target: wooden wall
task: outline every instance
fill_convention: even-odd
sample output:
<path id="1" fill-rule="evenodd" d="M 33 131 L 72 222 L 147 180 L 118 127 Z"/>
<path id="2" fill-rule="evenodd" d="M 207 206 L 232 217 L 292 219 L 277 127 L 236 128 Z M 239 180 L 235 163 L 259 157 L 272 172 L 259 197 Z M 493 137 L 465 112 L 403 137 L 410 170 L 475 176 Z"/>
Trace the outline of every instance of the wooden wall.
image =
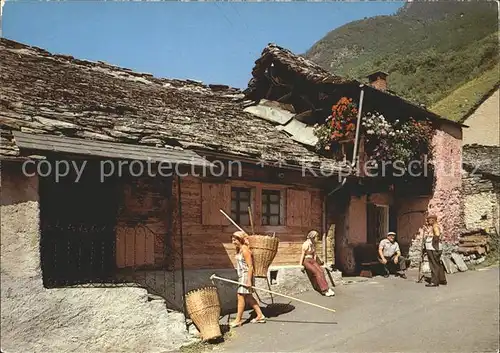
<path id="1" fill-rule="evenodd" d="M 223 209 L 227 214 L 231 215 L 231 187 L 248 187 L 253 189 L 252 209 L 254 214 L 254 224 L 256 233 L 263 234 L 271 234 L 275 232 L 280 241 L 278 253 L 272 265 L 298 265 L 300 257 L 301 246 L 309 229 L 315 229 L 322 233 L 322 203 L 323 199 L 320 189 L 293 185 L 275 184 L 237 179 L 229 179 L 216 181 L 189 176 L 181 179 L 182 222 L 183 228 L 184 256 L 184 263 L 185 269 L 233 268 L 235 264 L 234 259 L 234 248 L 231 242 L 231 234 L 237 230 L 218 210 Z M 284 226 L 261 226 L 261 190 L 264 188 L 283 191 L 284 197 Z M 180 249 L 179 226 L 179 215 L 175 206 L 173 221 L 174 233 L 174 241 L 176 249 Z M 175 179 L 173 190 L 173 200 L 178 200 L 177 181 Z M 244 175 L 252 177 L 252 171 L 246 170 Z M 251 226 L 243 226 L 245 230 L 250 233 Z M 321 255 L 321 241 L 317 249 Z M 180 268 L 180 261 L 176 261 L 176 267 Z"/>
<path id="2" fill-rule="evenodd" d="M 116 264 L 118 268 L 134 267 L 151 268 L 164 268 L 168 265 L 166 261 L 168 256 L 166 248 L 169 237 L 169 197 L 171 185 L 170 180 L 166 178 L 144 176 L 146 177 L 131 177 L 121 180 L 121 193 L 120 208 L 118 214 L 116 233 Z"/>

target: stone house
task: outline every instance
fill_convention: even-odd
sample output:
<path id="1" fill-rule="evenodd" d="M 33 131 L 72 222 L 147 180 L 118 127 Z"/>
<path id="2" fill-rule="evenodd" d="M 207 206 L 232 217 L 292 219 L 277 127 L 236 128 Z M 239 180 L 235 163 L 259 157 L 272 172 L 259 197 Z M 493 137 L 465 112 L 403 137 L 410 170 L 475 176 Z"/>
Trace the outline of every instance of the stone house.
<path id="1" fill-rule="evenodd" d="M 498 186 L 495 182 L 500 166 L 499 152 L 500 144 L 500 125 L 499 121 L 500 111 L 499 90 L 497 84 L 483 97 L 477 103 L 461 120 L 465 124 L 470 127 L 464 132 L 463 149 L 464 183 L 464 213 L 466 230 L 479 229 L 487 230 L 495 227 L 498 233 L 498 213 L 499 206 L 498 199 L 499 195 Z"/>
<path id="2" fill-rule="evenodd" d="M 500 220 L 500 146 L 485 146 L 474 144 L 463 146 L 463 167 L 464 171 L 463 180 L 464 208 L 464 223 L 466 231 L 481 229 L 491 233 L 500 234 L 499 224 Z"/>
<path id="3" fill-rule="evenodd" d="M 445 119 L 422 107 L 395 95 L 388 87 L 388 74 L 380 71 L 368 75 L 367 84 L 333 75 L 312 62 L 274 44 L 268 44 L 252 71 L 253 77 L 244 93 L 255 105 L 245 110 L 273 122 L 292 137 L 313 148 L 317 143 L 314 133 L 314 125 L 324 121 L 331 112 L 332 106 L 342 97 L 348 97 L 359 103 L 364 96 L 362 108 L 363 112 L 379 111 L 389 120 L 411 116 L 418 120 L 425 119 L 432 121 L 435 132 L 432 139 L 434 170 L 422 177 L 367 176 L 362 169 L 341 180 L 341 186 L 333 185 L 326 191 L 327 227 L 335 225 L 333 263 L 346 274 L 355 273 L 359 270 L 359 264 L 367 254 L 363 249 L 368 248 L 373 256 L 377 242 L 390 230 L 396 231 L 404 253 L 408 255 L 415 265 L 420 259 L 421 242 L 416 235 L 423 224 L 426 211 L 435 213 L 444 227 L 446 243 L 453 244 L 457 242 L 462 226 L 462 194 L 461 167 L 462 124 Z M 359 136 L 359 151 L 356 139 L 343 142 L 344 165 L 354 164 L 360 167 L 367 159 L 364 136 Z M 277 112 L 280 108 L 283 113 L 277 118 Z"/>
<path id="4" fill-rule="evenodd" d="M 160 79 L 102 63 L 85 61 L 62 55 L 53 55 L 43 50 L 1 38 L 0 56 L 1 62 L 0 110 L 2 175 L 2 216 L 30 227 L 11 229 L 2 227 L 2 271 L 22 273 L 42 277 L 44 286 L 48 288 L 93 283 L 136 282 L 165 297 L 172 308 L 182 309 L 182 293 L 210 282 L 209 276 L 214 272 L 234 278 L 234 259 L 230 236 L 236 229 L 218 210 L 223 210 L 250 233 L 248 206 L 252 206 L 255 231 L 262 234 L 276 233 L 280 240 L 280 246 L 274 262 L 276 266 L 297 264 L 304 235 L 312 228 L 325 232 L 322 190 L 331 183 L 318 172 L 321 167 L 337 173 L 342 169 L 275 128 L 273 124 L 244 111 L 243 95 L 238 90 L 220 85 L 205 85 L 192 81 Z M 304 172 L 301 163 L 305 157 L 310 164 Z M 228 287 L 229 301 L 234 299 L 233 288 Z"/>
<path id="5" fill-rule="evenodd" d="M 490 242 L 498 242 L 500 215 L 500 193 L 499 182 L 500 160 L 500 125 L 499 121 L 500 111 L 498 83 L 485 95 L 479 99 L 477 104 L 460 120 L 470 127 L 464 132 L 463 149 L 463 194 L 464 230 L 460 241 L 461 245 L 460 251 L 467 261 L 483 261 L 488 250 L 488 246 L 483 246 L 486 238 Z M 465 243 L 470 243 L 470 247 L 463 247 Z M 466 239 L 477 239 L 473 242 Z"/>
<path id="6" fill-rule="evenodd" d="M 281 239 L 272 270 L 282 283 L 288 274 L 297 272 L 301 244 L 308 230 L 315 229 L 331 237 L 323 237 L 320 251 L 325 259 L 347 274 L 355 274 L 362 260 L 355 252 L 366 244 L 374 246 L 389 229 L 396 229 L 404 252 L 410 252 L 426 211 L 436 213 L 446 230 L 446 241 L 455 242 L 460 227 L 462 182 L 460 176 L 462 124 L 449 121 L 393 94 L 386 87 L 386 74 L 380 72 L 370 75 L 378 88 L 333 75 L 311 62 L 275 45 L 266 47 L 252 72 L 253 78 L 244 92 L 222 85 L 204 85 L 195 81 L 163 79 L 98 62 L 88 62 L 1 38 L 0 53 L 0 109 L 2 176 L 2 214 L 17 224 L 27 224 L 12 230 L 2 227 L 2 271 L 25 276 L 41 276 L 46 287 L 93 283 L 136 282 L 165 297 L 173 308 L 182 309 L 182 295 L 188 290 L 208 283 L 212 272 L 234 278 L 234 263 L 230 235 L 235 229 L 218 210 L 225 210 L 240 225 L 250 232 L 251 228 L 248 206 L 252 207 L 255 233 L 273 233 Z M 437 164 L 428 175 L 402 178 L 367 176 L 365 170 L 353 170 L 353 164 L 366 159 L 364 136 L 343 143 L 343 162 L 315 151 L 314 124 L 328 116 L 332 105 L 342 96 L 351 97 L 368 111 L 377 110 L 392 119 L 404 116 L 431 120 L 435 131 L 432 142 L 434 161 L 448 162 L 444 166 Z M 234 287 L 221 286 L 222 301 L 234 300 Z"/>

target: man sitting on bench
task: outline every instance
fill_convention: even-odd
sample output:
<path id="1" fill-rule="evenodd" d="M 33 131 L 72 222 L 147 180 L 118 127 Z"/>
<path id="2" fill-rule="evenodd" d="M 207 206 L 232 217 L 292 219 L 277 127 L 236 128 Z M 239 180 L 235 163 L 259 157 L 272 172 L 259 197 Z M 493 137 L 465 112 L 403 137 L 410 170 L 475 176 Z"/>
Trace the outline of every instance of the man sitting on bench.
<path id="1" fill-rule="evenodd" d="M 397 268 L 397 272 L 401 278 L 406 278 L 406 261 L 404 257 L 402 257 L 398 243 L 395 240 L 395 232 L 388 232 L 386 238 L 380 241 L 378 250 L 380 261 L 384 266 L 385 273 L 384 277 L 389 277 L 390 272 L 388 267 L 393 265 Z"/>

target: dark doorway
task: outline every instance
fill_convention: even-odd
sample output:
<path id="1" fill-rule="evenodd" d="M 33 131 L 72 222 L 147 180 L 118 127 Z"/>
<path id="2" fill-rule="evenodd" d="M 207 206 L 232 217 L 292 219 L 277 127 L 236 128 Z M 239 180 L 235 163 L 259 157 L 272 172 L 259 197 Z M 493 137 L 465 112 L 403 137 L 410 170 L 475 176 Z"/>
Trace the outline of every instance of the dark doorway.
<path id="1" fill-rule="evenodd" d="M 397 209 L 394 207 L 390 206 L 389 209 L 389 231 L 396 232 L 397 234 L 397 216 L 398 218 Z"/>
<path id="2" fill-rule="evenodd" d="M 40 202 L 41 249 L 41 262 L 44 285 L 48 287 L 107 281 L 111 280 L 115 272 L 115 229 L 118 205 L 118 185 L 117 180 L 109 177 L 102 181 L 100 179 L 100 165 L 98 160 L 91 161 L 87 160 L 79 181 L 74 167 L 67 176 L 55 180 L 54 173 L 39 178 Z M 51 165 L 54 171 L 56 161 L 50 160 Z M 76 161 L 77 165 L 82 166 L 83 161 Z"/>
<path id="3" fill-rule="evenodd" d="M 389 206 L 377 205 L 369 203 L 367 205 L 367 244 L 374 244 L 378 243 L 382 239 L 383 239 L 389 230 Z"/>

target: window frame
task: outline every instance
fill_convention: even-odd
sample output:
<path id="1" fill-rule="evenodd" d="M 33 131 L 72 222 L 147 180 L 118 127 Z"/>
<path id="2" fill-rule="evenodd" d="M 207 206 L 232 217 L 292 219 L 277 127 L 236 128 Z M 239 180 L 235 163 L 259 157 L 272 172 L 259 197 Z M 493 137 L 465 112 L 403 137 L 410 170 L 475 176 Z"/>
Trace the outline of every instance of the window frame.
<path id="1" fill-rule="evenodd" d="M 261 191 L 261 225 L 266 226 L 281 226 L 285 225 L 283 217 L 284 208 L 283 201 L 283 191 L 278 189 L 264 188 Z M 278 205 L 278 213 L 271 213 L 271 205 Z M 278 224 L 271 224 L 271 217 L 276 216 L 278 217 Z M 278 200 L 273 202 L 270 197 L 273 195 L 278 196 Z M 267 210 L 268 211 L 264 212 L 264 206 L 266 205 Z"/>
<path id="2" fill-rule="evenodd" d="M 250 221 L 248 211 L 248 209 L 242 210 L 240 209 L 240 205 L 241 201 L 247 201 L 249 206 L 253 208 L 253 201 L 254 189 L 250 187 L 238 186 L 231 186 L 231 217 L 238 225 L 246 226 L 250 225 Z M 248 223 L 242 223 L 241 219 L 241 215 L 245 215 L 248 216 Z M 248 192 L 248 199 L 242 199 L 240 193 L 243 192 Z M 232 202 L 236 200 L 236 207 L 235 214 L 233 214 Z M 237 195 L 236 199 L 233 199 L 233 192 L 236 191 Z"/>

